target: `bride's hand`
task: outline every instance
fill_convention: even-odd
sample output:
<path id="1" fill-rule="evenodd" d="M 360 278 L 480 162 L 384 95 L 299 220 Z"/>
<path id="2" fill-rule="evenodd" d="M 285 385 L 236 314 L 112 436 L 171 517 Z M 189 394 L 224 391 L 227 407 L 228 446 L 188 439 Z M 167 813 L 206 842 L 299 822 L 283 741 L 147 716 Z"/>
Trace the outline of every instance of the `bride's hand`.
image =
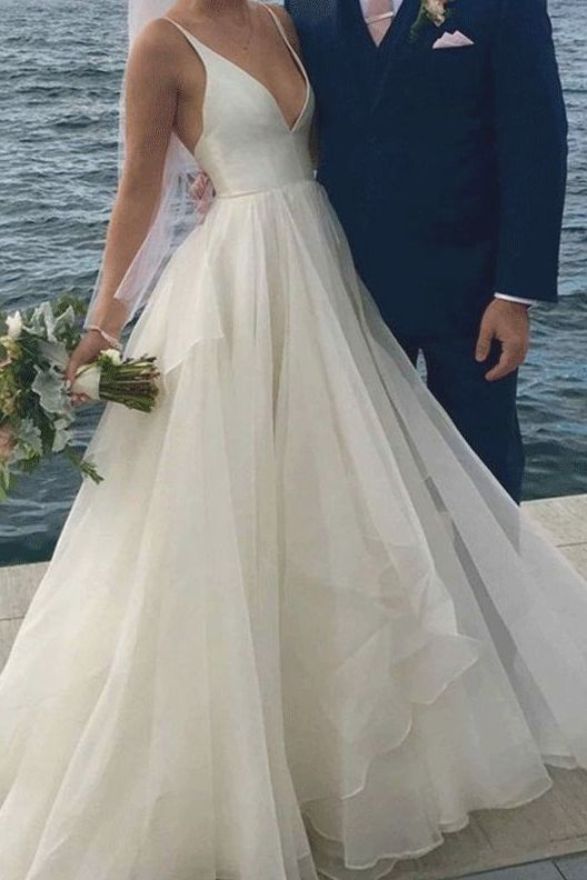
<path id="1" fill-rule="evenodd" d="M 65 377 L 68 384 L 69 392 L 71 401 L 74 406 L 88 402 L 89 398 L 84 394 L 76 394 L 71 391 L 77 373 L 80 368 L 94 361 L 102 351 L 112 348 L 112 345 L 107 342 L 97 330 L 89 330 L 82 338 L 80 342 L 71 355 L 65 373 Z"/>
<path id="2" fill-rule="evenodd" d="M 208 175 L 204 172 L 200 170 L 190 190 L 191 195 L 195 203 L 202 218 L 205 217 L 215 197 L 215 189 Z"/>

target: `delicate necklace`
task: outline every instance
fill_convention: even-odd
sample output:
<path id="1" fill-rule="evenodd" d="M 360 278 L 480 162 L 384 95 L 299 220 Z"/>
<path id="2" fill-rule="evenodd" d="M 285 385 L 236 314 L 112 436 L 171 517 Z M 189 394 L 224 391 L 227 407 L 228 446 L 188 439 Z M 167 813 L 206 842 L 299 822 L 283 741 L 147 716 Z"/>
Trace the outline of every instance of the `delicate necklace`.
<path id="1" fill-rule="evenodd" d="M 243 52 L 248 53 L 250 49 L 254 33 L 254 25 L 252 11 L 247 3 L 247 15 L 246 38 L 243 39 L 243 37 L 240 33 L 237 38 L 231 35 L 232 42 Z"/>
<path id="2" fill-rule="evenodd" d="M 248 53 L 249 52 L 252 41 L 254 30 L 252 13 L 247 3 L 247 10 L 248 14 L 247 17 L 248 25 L 246 29 L 247 35 L 244 43 L 239 35 L 239 39 L 234 41 L 238 43 L 239 48 L 244 52 Z"/>

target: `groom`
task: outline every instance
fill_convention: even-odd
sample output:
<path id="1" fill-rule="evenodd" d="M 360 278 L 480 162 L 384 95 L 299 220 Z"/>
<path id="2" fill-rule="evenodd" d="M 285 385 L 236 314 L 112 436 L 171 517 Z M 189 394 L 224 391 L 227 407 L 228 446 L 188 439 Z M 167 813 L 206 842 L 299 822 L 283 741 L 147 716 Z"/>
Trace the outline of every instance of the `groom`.
<path id="1" fill-rule="evenodd" d="M 520 501 L 524 459 L 516 408 L 517 368 L 525 359 L 528 343 L 528 308 L 534 302 L 556 302 L 558 257 L 566 171 L 566 118 L 545 0 L 328 0 L 285 0 L 301 36 L 304 55 L 318 99 L 320 156 L 319 180 L 325 186 L 349 238 L 358 269 L 390 328 L 413 361 L 423 352 L 430 388 L 466 439 L 516 501 Z"/>

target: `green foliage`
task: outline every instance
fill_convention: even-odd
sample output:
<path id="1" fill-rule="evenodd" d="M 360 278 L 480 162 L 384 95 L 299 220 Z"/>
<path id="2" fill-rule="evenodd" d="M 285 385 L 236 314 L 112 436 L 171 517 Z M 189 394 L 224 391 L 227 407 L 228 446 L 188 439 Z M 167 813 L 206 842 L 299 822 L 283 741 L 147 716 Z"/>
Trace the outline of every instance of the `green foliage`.
<path id="1" fill-rule="evenodd" d="M 68 293 L 55 299 L 10 315 L 4 311 L 0 312 L 0 425 L 9 432 L 14 442 L 10 455 L 0 454 L 0 499 L 7 497 L 17 475 L 33 471 L 47 455 L 66 451 L 72 440 L 71 428 L 74 420 L 74 413 L 65 387 L 64 372 L 70 353 L 77 345 L 81 337 L 81 320 L 88 306 L 85 301 Z M 87 468 L 76 454 L 67 457 L 83 472 L 96 470 L 91 467 Z"/>
<path id="2" fill-rule="evenodd" d="M 444 0 L 444 16 L 442 21 L 435 20 L 435 16 L 431 11 L 428 0 L 421 0 L 418 16 L 415 21 L 410 30 L 410 41 L 415 43 L 422 29 L 428 25 L 433 25 L 438 27 L 449 19 L 454 12 L 447 6 L 455 0 Z"/>
<path id="3" fill-rule="evenodd" d="M 86 311 L 86 302 L 68 293 L 12 315 L 0 311 L 0 500 L 7 497 L 18 475 L 31 472 L 49 455 L 62 454 L 85 476 L 97 483 L 103 481 L 94 463 L 83 458 L 73 448 L 74 411 L 66 388 L 64 372 L 71 353 L 82 337 L 81 320 Z M 150 412 L 155 405 L 159 391 L 157 380 L 159 376 L 154 357 L 123 360 L 117 352 L 103 352 L 92 365 L 87 365 L 77 376 L 78 387 L 85 378 L 94 381 L 101 400 L 115 402 L 141 412 Z"/>
<path id="4" fill-rule="evenodd" d="M 65 448 L 64 453 L 73 465 L 80 470 L 83 475 L 88 477 L 97 484 L 103 482 L 103 478 L 98 472 L 93 462 L 85 459 L 77 454 L 72 447 L 69 446 Z"/>

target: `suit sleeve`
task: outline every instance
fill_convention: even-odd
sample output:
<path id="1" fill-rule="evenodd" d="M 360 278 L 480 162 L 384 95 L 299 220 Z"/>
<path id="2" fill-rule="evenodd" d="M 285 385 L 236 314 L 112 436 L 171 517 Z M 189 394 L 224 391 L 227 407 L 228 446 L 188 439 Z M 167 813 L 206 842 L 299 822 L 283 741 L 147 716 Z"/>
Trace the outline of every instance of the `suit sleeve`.
<path id="1" fill-rule="evenodd" d="M 499 238 L 495 289 L 509 296 L 548 302 L 556 301 L 560 241 L 567 169 L 567 120 L 552 37 L 552 31 L 545 0 L 502 0 L 501 14 L 496 33 L 493 60 L 495 115 L 499 192 Z"/>

